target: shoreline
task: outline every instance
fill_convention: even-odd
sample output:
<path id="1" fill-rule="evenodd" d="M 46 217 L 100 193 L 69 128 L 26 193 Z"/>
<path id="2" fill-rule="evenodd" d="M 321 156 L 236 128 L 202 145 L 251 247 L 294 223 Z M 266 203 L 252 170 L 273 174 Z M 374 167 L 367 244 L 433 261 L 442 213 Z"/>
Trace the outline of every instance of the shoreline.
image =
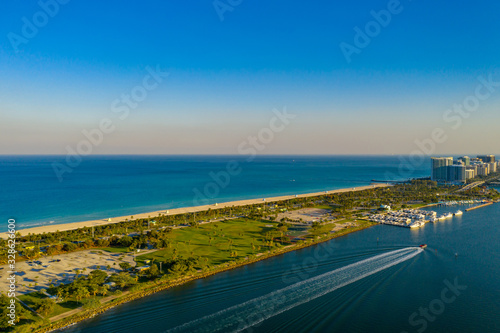
<path id="1" fill-rule="evenodd" d="M 156 293 L 183 285 L 189 282 L 212 276 L 249 265 L 281 255 L 324 243 L 343 236 L 367 229 L 379 225 L 371 222 L 369 225 L 356 227 L 351 230 L 346 230 L 338 234 L 334 234 L 327 237 L 314 240 L 301 244 L 297 244 L 285 247 L 277 251 L 273 251 L 265 253 L 261 256 L 250 258 L 242 262 L 227 263 L 212 271 L 206 272 L 201 272 L 197 274 L 186 276 L 173 281 L 167 281 L 153 284 L 140 291 L 130 294 L 124 295 L 122 299 L 118 298 L 108 303 L 102 304 L 102 306 L 96 309 L 79 312 L 53 322 L 48 326 L 34 329 L 34 333 L 44 333 L 61 331 L 68 327 L 92 318 L 120 305 L 139 299 L 150 296 Z"/>
<path id="2" fill-rule="evenodd" d="M 85 227 L 100 226 L 123 222 L 127 219 L 136 219 L 153 218 L 159 216 L 159 214 L 170 215 L 174 215 L 204 211 L 211 209 L 218 209 L 236 206 L 242 206 L 281 201 L 299 198 L 304 198 L 320 196 L 326 194 L 334 194 L 359 191 L 376 188 L 385 188 L 393 185 L 383 184 L 374 184 L 365 186 L 352 188 L 348 188 L 326 191 L 309 193 L 294 195 L 289 195 L 273 197 L 264 197 L 256 199 L 251 199 L 232 201 L 209 205 L 176 208 L 172 209 L 167 209 L 151 212 L 116 217 L 112 217 L 108 219 L 77 222 L 42 226 L 16 230 L 23 236 L 30 234 L 36 234 L 49 233 L 59 231 L 64 231 L 73 230 Z M 0 238 L 8 238 L 8 233 L 2 232 Z"/>

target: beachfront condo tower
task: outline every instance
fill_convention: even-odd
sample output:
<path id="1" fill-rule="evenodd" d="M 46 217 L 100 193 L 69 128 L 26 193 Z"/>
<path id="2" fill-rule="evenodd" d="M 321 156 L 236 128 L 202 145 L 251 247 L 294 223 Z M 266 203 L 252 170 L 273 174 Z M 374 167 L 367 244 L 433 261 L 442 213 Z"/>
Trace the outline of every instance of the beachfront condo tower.
<path id="1" fill-rule="evenodd" d="M 495 161 L 495 155 L 484 155 L 480 156 L 477 156 L 477 158 L 481 159 L 483 163 L 494 163 Z"/>
<path id="2" fill-rule="evenodd" d="M 448 166 L 453 165 L 453 157 L 437 157 L 431 159 L 432 165 L 432 172 L 431 179 L 434 181 L 441 181 L 446 182 L 448 179 Z"/>
<path id="3" fill-rule="evenodd" d="M 471 161 L 470 157 L 466 156 L 462 156 L 464 157 L 461 157 L 457 160 L 459 161 L 461 161 L 465 164 L 463 165 L 470 166 L 470 161 Z"/>

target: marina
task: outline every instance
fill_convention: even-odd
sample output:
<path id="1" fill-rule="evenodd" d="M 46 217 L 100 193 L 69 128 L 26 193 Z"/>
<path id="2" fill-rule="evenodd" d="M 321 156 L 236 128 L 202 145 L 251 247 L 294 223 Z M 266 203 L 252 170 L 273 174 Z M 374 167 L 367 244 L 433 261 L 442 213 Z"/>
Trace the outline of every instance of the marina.
<path id="1" fill-rule="evenodd" d="M 484 200 L 463 200 L 457 201 L 455 200 L 453 201 L 440 202 L 435 206 L 444 207 L 442 206 L 446 207 L 462 205 L 482 204 L 488 202 Z"/>
<path id="2" fill-rule="evenodd" d="M 385 214 L 375 214 L 369 217 L 370 221 L 382 224 L 385 224 L 409 228 L 413 228 L 413 229 L 422 227 L 425 223 L 433 221 L 436 219 L 437 213 L 433 211 L 429 211 L 414 209 L 404 209 L 399 211 L 391 211 Z"/>
<path id="3" fill-rule="evenodd" d="M 399 211 L 388 212 L 387 214 L 375 214 L 370 217 L 370 221 L 382 224 L 392 225 L 401 227 L 412 228 L 412 229 L 419 228 L 430 222 L 435 223 L 451 219 L 454 217 L 463 216 L 463 211 L 459 210 L 454 213 L 448 212 L 438 216 L 437 212 L 414 209 L 404 209 Z"/>

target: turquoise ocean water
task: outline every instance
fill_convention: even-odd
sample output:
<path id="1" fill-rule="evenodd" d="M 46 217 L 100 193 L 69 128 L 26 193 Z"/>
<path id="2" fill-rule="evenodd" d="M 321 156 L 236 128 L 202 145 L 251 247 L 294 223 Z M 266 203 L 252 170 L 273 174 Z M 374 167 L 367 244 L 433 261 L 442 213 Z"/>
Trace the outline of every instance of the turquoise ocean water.
<path id="1" fill-rule="evenodd" d="M 409 171 L 403 167 L 408 162 L 405 157 L 339 156 L 314 156 L 310 157 L 300 156 L 258 157 L 249 163 L 244 156 L 108 156 L 85 157 L 79 165 L 63 175 L 61 182 L 52 168 L 55 163 L 65 164 L 65 156 L 0 156 L 0 216 L 6 219 L 15 217 L 19 229 L 42 225 L 75 222 L 142 213 L 165 209 L 236 200 L 290 194 L 294 194 L 353 187 L 370 184 L 371 180 L 404 179 L 411 177 L 424 177 L 429 175 L 429 163 L 424 163 Z M 237 170 L 228 179 L 224 175 L 233 164 Z"/>

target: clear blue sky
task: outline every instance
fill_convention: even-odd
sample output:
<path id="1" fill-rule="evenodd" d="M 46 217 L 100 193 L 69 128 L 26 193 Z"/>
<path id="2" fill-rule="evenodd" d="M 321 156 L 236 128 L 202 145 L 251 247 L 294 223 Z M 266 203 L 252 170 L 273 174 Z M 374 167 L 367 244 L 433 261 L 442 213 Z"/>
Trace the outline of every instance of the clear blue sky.
<path id="1" fill-rule="evenodd" d="M 36 1 L 5 1 L 0 4 L 0 154 L 27 153 L 64 154 L 66 146 L 75 146 L 83 139 L 82 130 L 96 128 L 103 117 L 112 119 L 115 130 L 105 135 L 102 143 L 93 148 L 93 153 L 121 153 L 186 154 L 209 153 L 234 154 L 241 143 L 267 126 L 273 116 L 272 109 L 286 109 L 297 116 L 261 153 L 311 154 L 408 154 L 417 148 L 414 141 L 430 138 L 433 128 L 442 127 L 450 138 L 437 146 L 435 153 L 499 153 L 500 86 L 456 129 L 442 118 L 445 111 L 474 93 L 480 75 L 500 81 L 500 3 L 496 1 L 471 2 L 462 0 L 450 2 L 425 0 L 401 1 L 398 14 L 392 14 L 391 21 L 347 62 L 339 46 L 342 42 L 354 45 L 355 27 L 363 29 L 373 18 L 369 12 L 386 9 L 391 1 L 272 1 L 244 0 L 220 17 L 211 1 L 93 1 L 71 0 L 40 26 L 34 36 L 23 37 L 24 18 L 32 23 L 42 9 Z M 171 74 L 121 121 L 111 109 L 111 104 L 143 81 L 147 66 L 166 69 Z M 13 34 L 26 39 L 13 46 Z"/>

